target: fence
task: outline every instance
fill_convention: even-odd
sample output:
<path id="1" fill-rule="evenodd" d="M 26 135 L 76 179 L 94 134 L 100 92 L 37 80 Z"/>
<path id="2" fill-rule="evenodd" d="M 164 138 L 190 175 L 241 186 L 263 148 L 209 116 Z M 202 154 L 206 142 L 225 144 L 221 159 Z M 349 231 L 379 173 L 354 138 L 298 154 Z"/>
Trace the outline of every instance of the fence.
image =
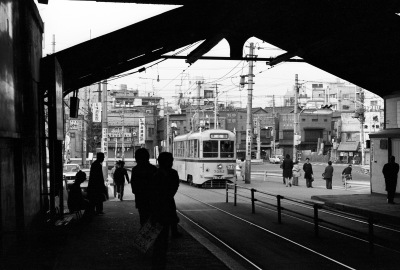
<path id="1" fill-rule="evenodd" d="M 324 222 L 324 223 L 353 232 L 358 234 L 359 232 L 350 228 L 319 218 L 319 212 L 323 209 L 324 213 L 332 215 L 360 223 L 368 224 L 368 231 L 367 236 L 370 247 L 370 251 L 372 251 L 374 246 L 374 227 L 379 221 L 373 217 L 371 212 L 368 217 L 360 216 L 333 210 L 324 208 L 324 202 L 314 201 L 307 202 L 275 194 L 259 191 L 253 188 L 249 188 L 235 184 L 226 183 L 226 203 L 229 203 L 229 193 L 233 193 L 234 206 L 237 206 L 237 196 L 251 200 L 252 212 L 255 215 L 255 204 L 256 202 L 275 207 L 277 211 L 277 220 L 280 225 L 282 222 L 282 211 L 292 212 L 303 217 L 312 219 L 314 224 L 314 232 L 315 236 L 319 237 L 319 229 L 320 223 Z M 307 208 L 310 207 L 313 209 L 313 215 L 308 215 L 282 206 L 282 201 L 284 200 L 291 204 Z M 255 198 L 256 192 L 276 199 L 276 204 L 268 202 Z M 238 194 L 238 188 L 250 191 L 250 195 L 246 195 Z M 395 229 L 381 225 L 379 227 L 384 229 L 399 231 Z"/>

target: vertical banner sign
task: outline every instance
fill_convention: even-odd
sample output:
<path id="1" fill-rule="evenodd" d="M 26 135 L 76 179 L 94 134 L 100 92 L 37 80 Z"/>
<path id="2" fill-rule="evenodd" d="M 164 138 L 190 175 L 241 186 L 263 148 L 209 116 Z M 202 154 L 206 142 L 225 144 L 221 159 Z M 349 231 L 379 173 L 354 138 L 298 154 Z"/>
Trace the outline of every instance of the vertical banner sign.
<path id="1" fill-rule="evenodd" d="M 247 129 L 246 134 L 246 157 L 248 157 L 248 159 L 251 159 L 251 146 L 252 142 L 251 129 Z"/>
<path id="2" fill-rule="evenodd" d="M 92 103 L 92 112 L 93 122 L 101 122 L 101 118 L 102 104 L 103 103 L 100 102 L 96 103 Z"/>
<path id="3" fill-rule="evenodd" d="M 104 153 L 105 157 L 105 161 L 108 156 L 108 128 L 103 128 L 102 131 L 101 149 L 101 151 Z"/>
<path id="4" fill-rule="evenodd" d="M 139 118 L 139 136 L 138 140 L 139 144 L 145 144 L 145 138 L 146 140 L 145 131 L 145 118 Z"/>

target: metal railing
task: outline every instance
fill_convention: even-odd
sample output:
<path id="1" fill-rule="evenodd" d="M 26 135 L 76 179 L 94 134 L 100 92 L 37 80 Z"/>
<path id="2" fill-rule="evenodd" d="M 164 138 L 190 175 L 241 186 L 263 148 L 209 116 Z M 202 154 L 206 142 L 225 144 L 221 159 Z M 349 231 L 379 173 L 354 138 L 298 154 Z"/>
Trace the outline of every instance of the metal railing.
<path id="1" fill-rule="evenodd" d="M 229 203 L 229 193 L 233 193 L 234 206 L 237 206 L 237 196 L 251 200 L 252 212 L 255 215 L 255 204 L 256 202 L 271 206 L 276 207 L 278 223 L 282 224 L 282 211 L 290 212 L 306 218 L 312 219 L 314 224 L 314 233 L 317 238 L 319 235 L 319 231 L 320 223 L 324 222 L 324 223 L 358 234 L 361 232 L 351 228 L 319 218 L 319 214 L 322 210 L 324 214 L 329 214 L 356 222 L 366 224 L 368 224 L 368 231 L 367 236 L 371 252 L 374 246 L 374 226 L 378 225 L 378 220 L 373 217 L 372 213 L 367 217 L 342 212 L 324 208 L 324 202 L 312 201 L 307 202 L 293 198 L 287 197 L 280 195 L 257 190 L 253 188 L 249 188 L 235 184 L 226 183 L 226 203 Z M 313 215 L 308 215 L 282 206 L 282 201 L 285 200 L 290 204 L 306 208 L 313 208 Z M 276 203 L 272 203 L 255 198 L 256 192 L 268 196 L 277 201 Z M 250 191 L 250 196 L 237 193 L 238 188 Z M 380 224 L 379 228 L 383 229 L 394 230 L 388 224 L 386 228 Z M 397 227 L 394 231 L 400 232 Z M 267 196 L 262 198 L 268 198 Z"/>

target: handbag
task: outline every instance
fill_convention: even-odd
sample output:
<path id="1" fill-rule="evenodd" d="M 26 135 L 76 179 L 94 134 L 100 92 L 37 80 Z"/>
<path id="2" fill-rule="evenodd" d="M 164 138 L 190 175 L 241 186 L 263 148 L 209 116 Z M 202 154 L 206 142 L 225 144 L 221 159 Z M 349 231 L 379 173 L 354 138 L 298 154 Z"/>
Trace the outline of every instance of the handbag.
<path id="1" fill-rule="evenodd" d="M 143 253 L 147 253 L 147 252 L 153 245 L 163 228 L 162 224 L 156 223 L 152 223 L 149 219 L 134 237 L 133 242 L 135 247 L 141 251 Z"/>

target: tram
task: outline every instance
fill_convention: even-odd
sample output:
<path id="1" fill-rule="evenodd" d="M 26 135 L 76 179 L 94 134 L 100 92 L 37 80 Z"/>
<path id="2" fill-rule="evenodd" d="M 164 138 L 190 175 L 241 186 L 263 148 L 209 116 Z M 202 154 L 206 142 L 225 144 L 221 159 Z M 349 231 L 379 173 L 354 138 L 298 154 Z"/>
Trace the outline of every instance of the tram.
<path id="1" fill-rule="evenodd" d="M 232 183 L 235 179 L 236 157 L 236 148 L 235 141 L 236 135 L 231 131 L 220 129 L 212 129 L 203 131 L 189 133 L 175 137 L 173 141 L 174 168 L 178 173 L 181 180 L 186 181 L 190 184 L 200 187 L 224 187 L 227 181 Z"/>

